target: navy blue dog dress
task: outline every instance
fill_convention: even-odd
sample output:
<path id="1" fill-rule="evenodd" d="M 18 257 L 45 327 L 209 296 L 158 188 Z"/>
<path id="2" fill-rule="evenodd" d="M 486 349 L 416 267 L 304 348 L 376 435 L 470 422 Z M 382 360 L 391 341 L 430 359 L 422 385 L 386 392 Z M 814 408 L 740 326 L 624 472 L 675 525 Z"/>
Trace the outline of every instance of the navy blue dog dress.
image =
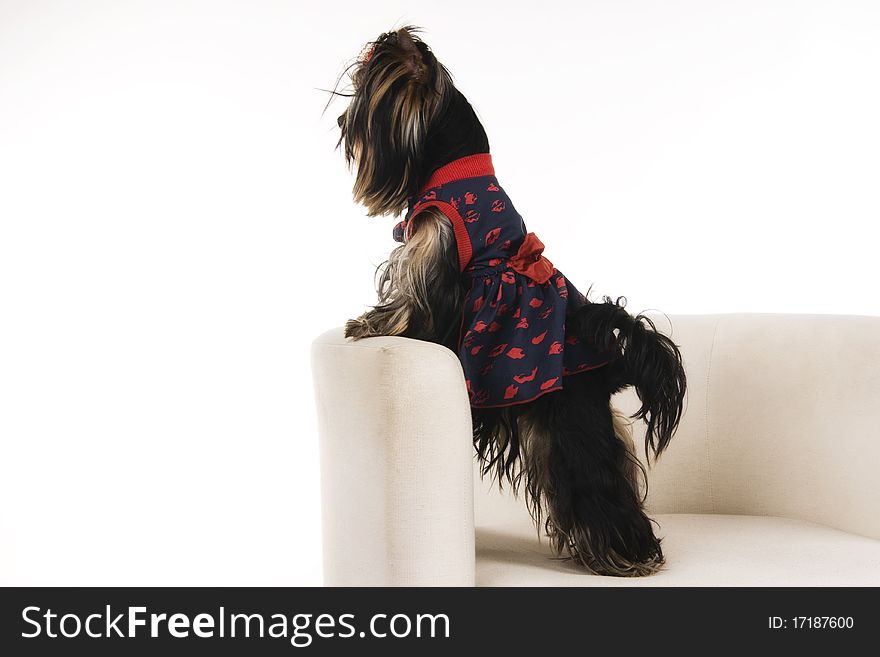
<path id="1" fill-rule="evenodd" d="M 532 401 L 543 394 L 563 388 L 563 377 L 606 365 L 614 356 L 566 331 L 566 318 L 589 301 L 542 254 L 544 246 L 534 234 L 527 231 L 523 220 L 496 179 L 490 153 L 483 153 L 459 158 L 435 170 L 422 190 L 410 199 L 408 213 L 394 228 L 394 240 L 405 242 L 411 218 L 428 207 L 435 206 L 451 220 L 456 241 L 459 265 L 467 289 L 458 341 L 458 355 L 463 367 L 471 406 L 475 408 L 501 407 Z"/>

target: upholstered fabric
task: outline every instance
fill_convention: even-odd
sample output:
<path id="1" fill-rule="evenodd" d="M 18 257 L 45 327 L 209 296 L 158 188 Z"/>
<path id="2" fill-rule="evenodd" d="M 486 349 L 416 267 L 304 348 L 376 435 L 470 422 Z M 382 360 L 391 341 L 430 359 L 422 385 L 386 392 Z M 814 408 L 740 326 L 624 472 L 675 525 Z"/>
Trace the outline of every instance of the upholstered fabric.
<path id="1" fill-rule="evenodd" d="M 619 578 L 587 576 L 570 561 L 555 558 L 545 538 L 540 539 L 530 524 L 503 527 L 481 526 L 476 529 L 477 568 L 476 586 L 880 586 L 880 541 L 844 532 L 813 523 L 785 518 L 763 516 L 707 514 L 662 514 L 655 517 L 667 562 L 663 571 L 646 578 Z"/>
<path id="2" fill-rule="evenodd" d="M 326 333 L 314 342 L 312 363 L 320 437 L 325 585 L 446 585 L 469 586 L 474 584 L 474 551 L 471 419 L 462 371 L 455 354 L 442 346 L 398 338 L 373 338 L 357 342 L 346 342 L 340 329 Z"/>
<path id="3" fill-rule="evenodd" d="M 552 552 L 547 539 L 534 527 L 524 505 L 486 479 L 481 481 L 475 466 L 476 556 L 476 586 L 880 586 L 880 541 L 808 521 L 775 516 L 703 513 L 656 513 L 651 517 L 659 524 L 655 528 L 667 559 L 665 568 L 653 576 L 642 578 L 599 577 L 586 575 L 569 561 L 560 559 Z"/>
<path id="4" fill-rule="evenodd" d="M 571 585 L 594 586 L 713 585 L 880 585 L 880 437 L 875 417 L 880 395 L 880 318 L 857 316 L 756 314 L 650 316 L 681 347 L 689 380 L 689 393 L 682 426 L 665 454 L 649 472 L 648 505 L 658 522 L 668 563 L 666 569 L 653 577 L 630 579 L 589 576 L 551 557 L 546 539 L 540 539 L 521 503 L 477 476 L 472 454 L 469 414 L 461 367 L 452 353 L 436 345 L 400 338 L 378 338 L 348 343 L 336 329 L 315 341 L 313 355 L 322 461 L 325 581 L 329 585 Z M 612 400 L 618 408 L 630 414 L 639 406 L 636 396 L 628 390 Z M 636 443 L 643 434 L 643 425 L 635 424 Z"/>
<path id="5" fill-rule="evenodd" d="M 689 382 L 688 401 L 680 431 L 650 473 L 649 503 L 656 512 L 772 515 L 801 519 L 880 539 L 880 424 L 875 413 L 880 406 L 880 318 L 859 316 L 772 314 L 725 314 L 712 316 L 653 316 L 659 329 L 669 332 L 681 347 Z M 628 391 L 613 398 L 616 406 L 631 413 L 639 406 L 634 394 Z M 636 443 L 644 435 L 636 431 Z"/>

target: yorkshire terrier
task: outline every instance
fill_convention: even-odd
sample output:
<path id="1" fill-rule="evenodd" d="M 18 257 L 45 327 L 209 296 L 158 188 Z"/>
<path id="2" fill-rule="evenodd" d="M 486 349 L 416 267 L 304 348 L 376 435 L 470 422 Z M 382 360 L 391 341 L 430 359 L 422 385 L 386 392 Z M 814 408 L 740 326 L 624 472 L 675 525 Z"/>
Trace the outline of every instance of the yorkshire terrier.
<path id="1" fill-rule="evenodd" d="M 543 255 L 543 243 L 527 228 L 495 176 L 487 135 L 471 105 L 453 83 L 450 73 L 418 35 L 420 28 L 410 26 L 384 33 L 368 44 L 347 71 L 352 81 L 349 92 L 332 91 L 351 100 L 338 122 L 346 163 L 356 168 L 353 199 L 366 207 L 368 216 L 405 214 L 392 233 L 398 245 L 377 271 L 378 304 L 345 326 L 346 337 L 401 336 L 439 343 L 454 351 L 462 362 L 472 413 L 475 446 L 483 474 L 508 483 L 516 495 L 521 489 L 536 527 L 543 525 L 554 551 L 596 575 L 647 576 L 661 568 L 666 560 L 645 509 L 639 477 L 647 482 L 645 469 L 636 456 L 626 416 L 612 407 L 610 396 L 632 385 L 642 405 L 631 417 L 645 421 L 645 461 L 659 457 L 678 428 L 686 393 L 686 378 L 679 347 L 645 315 L 630 316 L 624 297 L 591 302 Z"/>

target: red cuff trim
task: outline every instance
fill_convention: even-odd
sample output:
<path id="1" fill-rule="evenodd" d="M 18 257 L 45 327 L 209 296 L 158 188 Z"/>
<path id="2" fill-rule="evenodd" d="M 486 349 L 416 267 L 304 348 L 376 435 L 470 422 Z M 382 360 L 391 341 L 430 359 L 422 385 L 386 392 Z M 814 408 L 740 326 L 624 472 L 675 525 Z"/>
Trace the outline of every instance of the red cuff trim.
<path id="1" fill-rule="evenodd" d="M 419 192 L 418 196 L 422 196 L 427 189 L 449 183 L 453 181 L 472 177 L 489 176 L 494 176 L 495 174 L 490 153 L 480 153 L 459 158 L 448 163 L 437 169 L 432 173 L 427 182 Z"/>
<path id="2" fill-rule="evenodd" d="M 437 207 L 451 221 L 455 237 L 459 261 L 459 270 L 463 271 L 472 258 L 472 246 L 467 231 L 465 223 L 460 215 L 454 207 L 449 203 L 437 200 L 430 200 L 414 206 L 409 222 L 410 224 L 417 214 L 426 208 L 431 207 Z"/>

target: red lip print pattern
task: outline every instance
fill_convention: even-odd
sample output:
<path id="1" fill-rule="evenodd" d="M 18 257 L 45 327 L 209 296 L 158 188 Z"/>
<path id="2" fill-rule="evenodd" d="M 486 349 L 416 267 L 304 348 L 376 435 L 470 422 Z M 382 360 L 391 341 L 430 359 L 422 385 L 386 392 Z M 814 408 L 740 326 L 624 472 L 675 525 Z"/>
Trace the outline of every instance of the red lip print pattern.
<path id="1" fill-rule="evenodd" d="M 393 233 L 395 241 L 405 243 L 405 225 L 423 204 L 432 203 L 448 216 L 453 225 L 465 293 L 457 353 L 463 367 L 471 406 L 475 408 L 500 407 L 529 402 L 544 394 L 555 394 L 564 384 L 564 377 L 601 366 L 611 360 L 611 354 L 602 351 L 592 342 L 578 339 L 566 326 L 566 319 L 588 301 L 561 272 L 554 268 L 548 274 L 528 265 L 525 250 L 510 267 L 510 258 L 525 243 L 529 233 L 523 220 L 488 166 L 489 155 L 463 157 L 449 168 L 445 165 L 431 174 L 431 183 L 417 196 L 410 199 L 408 212 L 403 221 L 395 225 Z M 469 162 L 482 162 L 476 171 Z M 547 250 L 548 257 L 552 258 L 552 244 Z M 542 190 L 537 199 L 548 196 Z"/>
<path id="2" fill-rule="evenodd" d="M 513 380 L 520 384 L 535 380 L 538 371 L 538 367 L 535 367 L 529 375 L 514 375 Z"/>
<path id="3" fill-rule="evenodd" d="M 490 351 L 489 356 L 494 357 L 500 356 L 504 352 L 507 347 L 507 343 L 504 343 L 497 346 Z"/>

